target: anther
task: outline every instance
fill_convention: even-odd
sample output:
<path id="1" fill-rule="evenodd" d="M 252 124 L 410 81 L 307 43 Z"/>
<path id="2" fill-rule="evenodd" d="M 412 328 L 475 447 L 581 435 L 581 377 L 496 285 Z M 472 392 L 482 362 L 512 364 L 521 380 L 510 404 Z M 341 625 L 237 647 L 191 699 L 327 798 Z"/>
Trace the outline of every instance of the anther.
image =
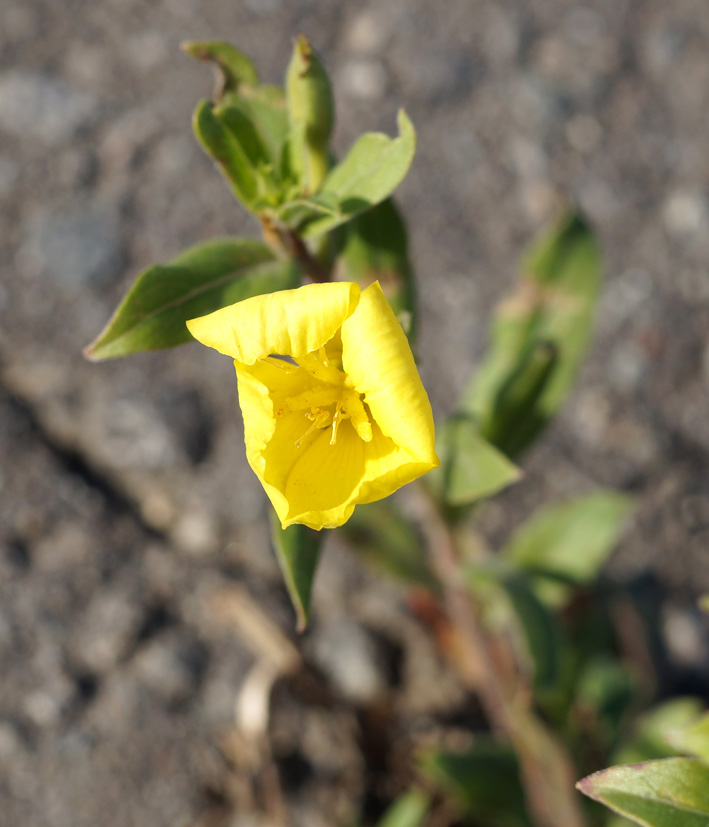
<path id="1" fill-rule="evenodd" d="M 328 411 L 320 409 L 313 409 L 313 411 L 306 414 L 306 417 L 311 420 L 312 423 L 304 434 L 296 441 L 295 446 L 296 448 L 300 448 L 304 440 L 314 431 L 318 429 L 321 429 L 327 426 L 330 416 Z"/>

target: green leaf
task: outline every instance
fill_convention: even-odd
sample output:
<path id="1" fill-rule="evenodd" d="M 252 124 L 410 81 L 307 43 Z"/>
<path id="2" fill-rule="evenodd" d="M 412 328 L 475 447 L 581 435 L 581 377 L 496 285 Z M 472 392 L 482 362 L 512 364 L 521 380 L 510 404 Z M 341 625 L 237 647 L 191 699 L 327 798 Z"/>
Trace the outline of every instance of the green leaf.
<path id="1" fill-rule="evenodd" d="M 252 124 L 268 154 L 269 161 L 275 170 L 279 169 L 281 156 L 289 131 L 286 105 L 284 93 L 280 88 L 273 86 L 262 85 L 253 87 L 241 87 L 238 93 L 226 94 L 221 102 L 221 107 L 238 109 Z"/>
<path id="2" fill-rule="evenodd" d="M 416 138 L 414 128 L 403 109 L 398 115 L 399 137 L 392 139 L 381 133 L 367 133 L 358 139 L 345 158 L 327 174 L 319 193 L 334 196 L 339 208 L 338 216 L 313 215 L 304 226 L 297 228 L 304 237 L 312 237 L 327 232 L 386 199 L 403 180 L 413 160 L 416 146 Z"/>
<path id="3" fill-rule="evenodd" d="M 440 468 L 430 473 L 427 479 L 434 491 L 453 507 L 468 505 L 495 494 L 521 478 L 521 471 L 503 454 L 479 435 L 476 420 L 465 414 L 459 414 L 448 420 L 440 431 L 437 448 L 441 464 Z"/>
<path id="4" fill-rule="evenodd" d="M 404 794 L 389 807 L 382 818 L 378 823 L 378 827 L 423 827 L 430 805 L 429 797 L 422 791 L 418 789 L 412 789 Z"/>
<path id="5" fill-rule="evenodd" d="M 297 616 L 297 628 L 299 632 L 304 631 L 308 623 L 312 586 L 314 580 L 324 538 L 321 534 L 303 525 L 293 525 L 283 530 L 273 510 L 271 516 L 271 536 L 281 570 Z"/>
<path id="6" fill-rule="evenodd" d="M 435 750 L 422 753 L 420 765 L 422 772 L 438 787 L 457 801 L 471 818 L 484 827 L 531 827 L 531 822 L 526 812 L 524 792 L 520 780 L 517 760 L 511 748 L 486 737 L 479 737 L 466 752 L 439 751 Z"/>
<path id="7" fill-rule="evenodd" d="M 592 722 L 587 725 L 594 741 L 604 747 L 604 751 L 612 748 L 617 744 L 623 722 L 630 710 L 636 694 L 636 688 L 628 668 L 621 662 L 611 657 L 606 651 L 590 658 L 585 664 L 578 677 L 574 702 L 577 716 L 585 721 Z"/>
<path id="8" fill-rule="evenodd" d="M 436 581 L 428 566 L 426 550 L 419 535 L 411 524 L 395 507 L 391 500 L 387 500 L 358 506 L 349 520 L 340 530 L 356 548 L 371 563 L 388 574 L 407 583 L 420 585 L 430 589 L 434 588 Z"/>
<path id="9" fill-rule="evenodd" d="M 388 198 L 376 206 L 353 219 L 345 226 L 346 238 L 341 260 L 344 280 L 357 282 L 363 289 L 375 281 L 379 282 L 386 297 L 410 340 L 414 341 L 416 332 L 416 302 L 414 278 L 408 252 L 408 241 L 406 227 L 393 198 Z"/>
<path id="10" fill-rule="evenodd" d="M 172 347 L 192 340 L 185 325 L 186 321 L 249 297 L 297 286 L 300 273 L 292 263 L 277 259 L 265 244 L 249 239 L 232 238 L 211 240 L 191 247 L 166 265 L 153 266 L 142 272 L 120 304 L 104 330 L 86 350 L 84 355 L 93 360 L 113 358 L 143 351 Z"/>
<path id="11" fill-rule="evenodd" d="M 582 585 L 594 580 L 617 542 L 624 523 L 628 517 L 632 507 L 632 498 L 615 492 L 601 490 L 563 503 L 541 509 L 517 530 L 503 552 L 504 556 L 529 572 L 555 581 L 540 584 L 544 598 L 558 605 L 564 602 L 569 590 L 563 583 Z"/>
<path id="12" fill-rule="evenodd" d="M 250 59 L 226 41 L 203 41 L 199 42 L 184 42 L 180 47 L 191 57 L 206 62 L 212 62 L 218 67 L 220 74 L 220 88 L 217 93 L 219 97 L 225 92 L 236 91 L 242 84 L 253 85 L 258 84 L 258 75 L 256 67 Z"/>
<path id="13" fill-rule="evenodd" d="M 709 763 L 709 712 L 700 718 L 680 727 L 668 730 L 668 741 L 679 751 L 683 753 L 693 755 Z"/>
<path id="14" fill-rule="evenodd" d="M 530 444 L 560 407 L 573 386 L 590 337 L 595 306 L 601 283 L 601 262 L 599 250 L 591 232 L 579 216 L 571 213 L 548 235 L 535 244 L 523 262 L 523 275 L 515 292 L 498 307 L 494 321 L 489 352 L 465 394 L 464 408 L 479 419 L 481 433 L 509 455 L 514 456 Z"/>
<path id="15" fill-rule="evenodd" d="M 674 739 L 678 734 L 680 739 L 686 728 L 695 723 L 702 710 L 702 704 L 697 698 L 686 697 L 672 699 L 653 708 L 635 721 L 633 734 L 613 755 L 613 763 L 628 764 L 662 758 L 673 757 L 679 752 L 695 752 L 679 745 L 679 740 L 673 748 Z"/>
<path id="16" fill-rule="evenodd" d="M 697 760 L 685 758 L 671 758 L 635 765 L 613 767 L 596 773 L 580 781 L 576 786 L 580 791 L 618 813 L 645 827 L 706 827 L 709 823 L 709 766 Z"/>
<path id="17" fill-rule="evenodd" d="M 539 693 L 553 689 L 558 681 L 561 663 L 562 645 L 561 631 L 557 621 L 546 606 L 538 598 L 525 578 L 519 574 L 511 574 L 502 578 L 501 583 L 506 591 L 515 614 L 524 633 L 526 642 L 534 667 L 534 680 L 535 688 Z"/>
<path id="18" fill-rule="evenodd" d="M 237 198 L 248 208 L 252 208 L 256 200 L 261 194 L 258 177 L 240 140 L 224 122 L 215 109 L 211 101 L 204 100 L 197 106 L 193 118 L 193 126 L 196 137 L 205 151 L 217 164 Z"/>

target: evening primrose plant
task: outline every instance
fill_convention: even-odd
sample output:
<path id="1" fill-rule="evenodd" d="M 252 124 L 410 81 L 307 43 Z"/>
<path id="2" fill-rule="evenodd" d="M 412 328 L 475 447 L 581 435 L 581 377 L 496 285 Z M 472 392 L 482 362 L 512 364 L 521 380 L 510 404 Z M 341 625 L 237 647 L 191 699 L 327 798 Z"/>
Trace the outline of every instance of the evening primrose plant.
<path id="1" fill-rule="evenodd" d="M 417 330 L 417 310 L 406 228 L 392 195 L 408 172 L 416 149 L 415 129 L 403 111 L 398 114 L 398 136 L 364 133 L 340 161 L 330 148 L 336 112 L 328 74 L 308 40 L 297 38 L 283 88 L 261 83 L 253 61 L 225 41 L 185 43 L 186 54 L 215 66 L 218 81 L 213 97 L 198 104 L 193 121 L 195 135 L 237 199 L 259 222 L 263 239 L 225 238 L 205 241 L 140 274 L 101 334 L 85 351 L 90 359 L 101 360 L 198 341 L 234 360 L 248 461 L 272 504 L 272 539 L 301 630 L 308 621 L 312 586 L 327 529 L 334 529 L 364 557 L 408 586 L 423 623 L 435 616 L 436 641 L 464 684 L 479 697 L 487 723 L 456 751 L 423 744 L 411 757 L 412 788 L 391 804 L 379 827 L 458 823 L 490 827 L 580 827 L 613 823 L 602 808 L 587 809 L 573 786 L 579 777 L 631 754 L 635 766 L 608 769 L 579 782 L 580 791 L 642 825 L 704 827 L 709 821 L 709 726 L 695 703 L 678 718 L 655 709 L 639 720 L 638 677 L 621 656 L 613 589 L 600 578 L 601 568 L 616 544 L 632 506 L 626 495 L 595 490 L 538 511 L 494 550 L 477 527 L 486 500 L 522 478 L 516 462 L 560 409 L 572 388 L 589 342 L 601 278 L 600 256 L 594 237 L 579 214 L 567 213 L 530 248 L 516 289 L 499 307 L 492 321 L 489 349 L 448 420 L 435 425 L 411 348 Z M 678 749 L 695 757 L 669 758 L 657 721 L 671 721 Z M 407 485 L 404 503 L 388 496 Z"/>

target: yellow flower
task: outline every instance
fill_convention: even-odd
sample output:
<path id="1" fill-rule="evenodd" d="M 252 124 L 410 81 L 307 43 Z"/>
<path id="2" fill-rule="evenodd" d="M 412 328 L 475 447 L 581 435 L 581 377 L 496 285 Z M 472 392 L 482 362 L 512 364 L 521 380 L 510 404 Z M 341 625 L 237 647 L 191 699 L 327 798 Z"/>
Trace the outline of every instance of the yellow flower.
<path id="1" fill-rule="evenodd" d="M 247 457 L 285 527 L 298 522 L 319 530 L 344 524 L 357 505 L 380 499 L 439 465 L 434 448 L 434 427 L 430 404 L 418 374 L 407 340 L 377 282 L 361 292 L 355 283 L 325 283 L 250 298 L 186 323 L 191 333 L 200 342 L 234 358 L 244 425 Z"/>

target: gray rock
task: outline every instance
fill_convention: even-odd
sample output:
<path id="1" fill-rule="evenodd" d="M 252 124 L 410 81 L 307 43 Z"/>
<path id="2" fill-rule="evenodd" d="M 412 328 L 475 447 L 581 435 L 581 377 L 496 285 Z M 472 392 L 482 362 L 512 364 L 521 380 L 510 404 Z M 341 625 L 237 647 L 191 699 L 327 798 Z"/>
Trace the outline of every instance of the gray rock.
<path id="1" fill-rule="evenodd" d="M 20 253 L 20 264 L 26 275 L 33 277 L 44 277 L 56 280 L 76 289 L 92 286 L 101 286 L 111 280 L 119 268 L 122 260 L 122 249 L 120 241 L 117 210 L 112 204 L 88 203 L 65 210 L 57 209 L 42 213 L 31 227 L 29 236 Z"/>
<path id="2" fill-rule="evenodd" d="M 94 96 L 61 80 L 45 75 L 14 71 L 0 78 L 0 129 L 21 138 L 30 136 L 49 146 L 56 146 L 73 137 L 80 128 L 86 125 L 96 116 L 97 102 Z"/>
<path id="3" fill-rule="evenodd" d="M 372 702 L 386 691 L 386 682 L 375 641 L 362 627 L 351 620 L 344 617 L 319 629 L 314 640 L 314 658 L 320 667 L 341 694 L 352 702 L 364 704 Z"/>

